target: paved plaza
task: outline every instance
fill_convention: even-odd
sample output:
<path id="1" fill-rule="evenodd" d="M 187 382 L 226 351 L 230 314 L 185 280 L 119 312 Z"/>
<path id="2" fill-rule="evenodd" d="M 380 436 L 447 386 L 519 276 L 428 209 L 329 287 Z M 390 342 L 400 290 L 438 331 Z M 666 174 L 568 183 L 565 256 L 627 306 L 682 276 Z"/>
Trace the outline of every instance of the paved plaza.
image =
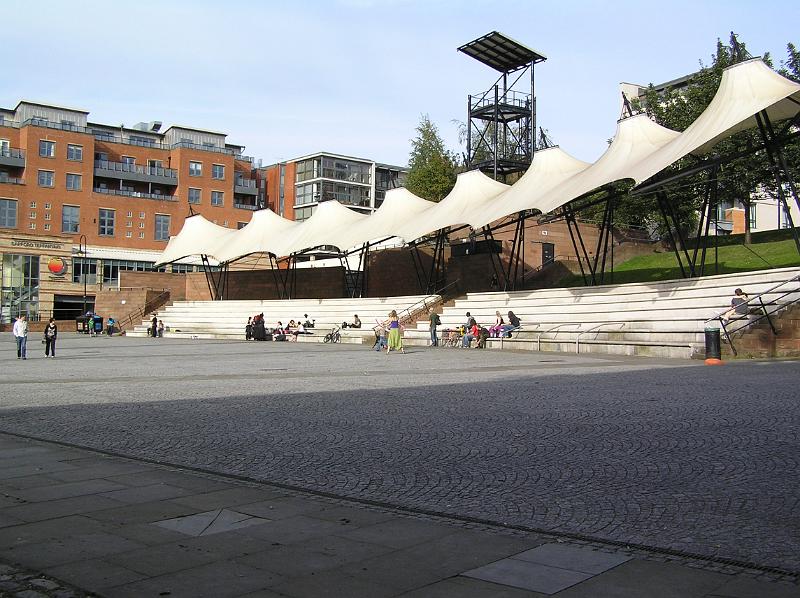
<path id="1" fill-rule="evenodd" d="M 89 501 L 98 512 L 151 501 L 160 505 L 161 534 L 175 534 L 223 518 L 254 544 L 253 552 L 276 549 L 259 531 L 276 519 L 274 508 L 213 513 L 224 505 L 185 497 L 200 491 L 184 481 L 156 485 L 131 487 L 125 477 L 171 465 L 252 482 L 259 501 L 297 497 L 348 514 L 340 518 L 374 525 L 405 516 L 423 526 L 466 525 L 464 533 L 491 530 L 497 552 L 446 571 L 451 587 L 417 595 L 538 596 L 555 592 L 515 593 L 502 581 L 527 562 L 548 563 L 561 547 L 601 546 L 609 556 L 552 588 L 581 588 L 593 574 L 610 575 L 664 561 L 722 577 L 742 570 L 767 572 L 775 596 L 799 596 L 796 574 L 800 571 L 800 410 L 797 386 L 800 362 L 731 362 L 722 367 L 707 367 L 698 362 L 525 352 L 410 347 L 406 355 L 376 353 L 363 346 L 160 339 L 90 338 L 64 334 L 57 359 L 44 359 L 40 346 L 31 343 L 28 361 L 15 360 L 13 340 L 5 334 L 0 349 L 0 451 L 20 451 L 18 464 L 6 457 L 0 466 L 0 562 L 38 563 L 18 558 L 8 531 L 27 521 L 24 501 L 69 501 L 72 495 L 44 496 L 41 489 L 53 483 L 87 485 L 93 476 L 82 476 L 62 458 L 39 461 L 38 453 L 70 452 L 72 459 L 90 459 L 81 447 L 112 455 L 121 470 L 118 480 L 99 473 Z M 66 564 L 43 560 L 37 568 L 88 589 Z M 372 595 L 368 589 L 341 594 L 293 591 L 262 579 L 274 592 L 260 596 Z M 402 538 L 390 525 L 384 530 L 353 529 L 348 542 L 371 542 L 377 535 Z M 651 595 L 746 596 L 710 583 L 704 592 Z M 115 549 L 124 556 L 142 549 L 138 538 Z M 119 556 L 114 567 L 141 572 L 142 568 Z M 231 478 L 203 478 L 210 492 Z M 208 513 L 196 520 L 170 520 L 199 513 L 201 505 Z M 120 574 L 119 585 L 145 583 Z M 235 566 L 257 568 L 256 562 L 241 559 Z M 410 555 L 385 555 L 388 564 Z M 62 444 L 32 443 L 30 438 Z"/>

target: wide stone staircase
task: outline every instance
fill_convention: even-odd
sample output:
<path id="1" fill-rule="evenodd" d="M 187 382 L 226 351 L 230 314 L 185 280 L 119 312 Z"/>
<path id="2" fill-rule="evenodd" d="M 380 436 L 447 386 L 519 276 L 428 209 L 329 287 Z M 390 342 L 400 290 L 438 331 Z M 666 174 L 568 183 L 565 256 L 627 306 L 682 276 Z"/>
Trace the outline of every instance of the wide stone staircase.
<path id="1" fill-rule="evenodd" d="M 359 329 L 348 328 L 340 330 L 341 342 L 373 344 L 375 337 L 373 330 L 377 323 L 387 320 L 389 311 L 395 309 L 402 320 L 410 321 L 419 314 L 425 314 L 434 306 L 442 302 L 439 295 L 414 295 L 396 297 L 365 298 L 267 300 L 181 301 L 176 302 L 158 312 L 157 317 L 165 323 L 165 336 L 206 339 L 245 339 L 245 324 L 250 317 L 263 312 L 267 329 L 275 328 L 279 320 L 285 327 L 290 320 L 305 321 L 305 316 L 314 321 L 315 327 L 309 330 L 311 334 L 298 336 L 298 342 L 322 342 L 325 335 L 345 322 L 352 323 L 357 314 L 363 326 Z M 147 337 L 152 315 L 127 332 L 128 336 Z"/>
<path id="2" fill-rule="evenodd" d="M 795 267 L 659 282 L 513 292 L 470 293 L 441 310 L 440 338 L 466 321 L 466 311 L 487 329 L 495 323 L 495 311 L 500 311 L 506 323 L 508 311 L 512 311 L 522 320 L 522 330 L 512 333 L 512 338 L 490 339 L 486 346 L 491 349 L 520 349 L 582 353 L 598 353 L 683 358 L 704 355 L 704 328 L 716 325 L 706 321 L 727 310 L 735 288 L 741 287 L 751 298 L 799 275 L 800 267 Z M 773 302 L 779 318 L 783 302 L 787 305 L 800 298 L 800 283 L 795 281 L 775 292 L 763 297 L 765 303 Z M 418 322 L 416 327 L 405 331 L 406 344 L 429 344 L 429 327 L 426 319 Z"/>

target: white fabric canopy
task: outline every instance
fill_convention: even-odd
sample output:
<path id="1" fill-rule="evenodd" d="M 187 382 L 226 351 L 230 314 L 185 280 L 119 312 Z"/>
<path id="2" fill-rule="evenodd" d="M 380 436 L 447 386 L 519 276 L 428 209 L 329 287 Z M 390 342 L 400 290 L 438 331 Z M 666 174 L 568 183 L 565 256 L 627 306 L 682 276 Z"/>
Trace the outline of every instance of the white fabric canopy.
<path id="1" fill-rule="evenodd" d="M 510 187 L 475 171 L 460 174 L 452 191 L 439 203 L 428 202 L 403 189 L 388 191 L 383 205 L 372 215 L 361 214 L 333 200 L 319 204 L 310 218 L 303 222 L 288 221 L 268 210 L 255 212 L 250 223 L 239 231 L 217 226 L 198 215 L 187 218 L 181 232 L 171 239 L 159 260 L 159 265 L 194 255 L 208 255 L 225 262 L 256 252 L 269 252 L 281 257 L 322 245 L 332 245 L 343 251 L 378 239 L 397 237 L 410 242 L 439 229 L 467 224 L 477 229 L 505 216 L 529 209 L 537 209 L 546 213 L 607 184 L 627 179 L 639 184 L 689 154 L 705 154 L 719 141 L 737 132 L 755 126 L 755 115 L 765 109 L 774 122 L 800 113 L 800 85 L 777 74 L 758 58 L 729 67 L 725 70 L 717 93 L 705 111 L 682 134 L 658 125 L 642 113 L 619 121 L 613 141 L 602 156 L 591 165 L 576 159 L 557 147 L 537 152 L 529 169 L 514 186 Z"/>
<path id="2" fill-rule="evenodd" d="M 204 255 L 211 256 L 220 261 L 217 253 L 238 231 L 216 225 L 198 214 L 187 217 L 181 230 L 178 235 L 171 237 L 166 247 L 155 265 L 159 265 L 173 262 L 191 255 Z"/>
<path id="3" fill-rule="evenodd" d="M 280 244 L 290 237 L 295 229 L 301 225 L 301 223 L 285 219 L 268 209 L 254 211 L 249 223 L 235 234 L 226 245 L 218 250 L 219 259 L 225 263 L 254 253 L 275 253 L 280 251 Z"/>
<path id="4" fill-rule="evenodd" d="M 337 201 L 325 201 L 316 207 L 311 217 L 297 225 L 283 242 L 277 243 L 273 253 L 280 257 L 322 245 L 331 245 L 341 249 L 347 249 L 339 244 L 350 241 L 345 240 L 347 230 L 370 216 L 351 210 Z"/>
<path id="5" fill-rule="evenodd" d="M 338 239 L 339 247 L 343 250 L 359 246 L 367 242 L 371 242 L 398 236 L 399 223 L 415 221 L 418 215 L 431 208 L 435 203 L 421 198 L 404 188 L 398 188 L 387 191 L 385 198 L 380 208 L 367 218 L 359 221 L 344 231 Z M 408 242 L 415 240 L 412 238 L 402 238 Z"/>
<path id="6" fill-rule="evenodd" d="M 683 157 L 691 153 L 704 154 L 720 141 L 736 133 L 756 126 L 755 114 L 766 109 L 772 122 L 795 116 L 800 110 L 800 85 L 777 74 L 760 59 L 753 59 L 725 69 L 717 93 L 707 108 L 681 135 L 648 159 L 631 166 L 628 176 L 638 183 L 647 179 Z"/>
<path id="7" fill-rule="evenodd" d="M 581 161 L 571 156 L 556 146 L 536 152 L 531 165 L 522 177 L 512 186 L 501 194 L 480 206 L 470 215 L 469 222 L 472 227 L 477 229 L 503 217 L 528 209 L 557 186 L 588 167 L 589 163 Z"/>
<path id="8" fill-rule="evenodd" d="M 511 187 L 505 184 L 495 181 L 478 170 L 472 170 L 458 175 L 455 185 L 449 194 L 438 203 L 434 203 L 426 210 L 418 214 L 414 219 L 404 222 L 398 223 L 396 235 L 404 239 L 411 241 L 442 228 L 469 223 L 469 214 Z"/>

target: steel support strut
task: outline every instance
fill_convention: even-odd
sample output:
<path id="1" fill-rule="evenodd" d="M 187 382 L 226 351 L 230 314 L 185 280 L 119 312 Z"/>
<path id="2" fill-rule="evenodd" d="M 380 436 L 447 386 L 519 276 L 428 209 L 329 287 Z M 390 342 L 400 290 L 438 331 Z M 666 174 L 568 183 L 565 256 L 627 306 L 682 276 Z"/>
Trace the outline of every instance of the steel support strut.
<path id="1" fill-rule="evenodd" d="M 776 143 L 776 137 L 773 127 L 766 110 L 755 115 L 759 130 L 765 144 L 767 155 L 775 177 L 780 203 L 784 210 L 799 254 L 800 252 L 800 236 L 791 216 L 791 212 L 783 187 L 785 182 L 793 197 L 796 205 L 800 210 L 800 198 L 783 153 L 780 144 Z"/>

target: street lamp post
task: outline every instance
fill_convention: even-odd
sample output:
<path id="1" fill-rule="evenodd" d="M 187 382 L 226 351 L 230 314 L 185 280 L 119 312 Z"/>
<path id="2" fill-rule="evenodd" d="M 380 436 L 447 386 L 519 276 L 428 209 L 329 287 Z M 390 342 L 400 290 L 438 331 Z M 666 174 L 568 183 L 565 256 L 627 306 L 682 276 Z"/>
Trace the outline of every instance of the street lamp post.
<path id="1" fill-rule="evenodd" d="M 83 280 L 83 307 L 82 316 L 86 318 L 87 288 L 87 275 L 88 265 L 86 257 L 87 253 L 87 237 L 82 233 L 79 238 L 79 249 L 78 253 L 82 256 L 81 273 Z"/>

